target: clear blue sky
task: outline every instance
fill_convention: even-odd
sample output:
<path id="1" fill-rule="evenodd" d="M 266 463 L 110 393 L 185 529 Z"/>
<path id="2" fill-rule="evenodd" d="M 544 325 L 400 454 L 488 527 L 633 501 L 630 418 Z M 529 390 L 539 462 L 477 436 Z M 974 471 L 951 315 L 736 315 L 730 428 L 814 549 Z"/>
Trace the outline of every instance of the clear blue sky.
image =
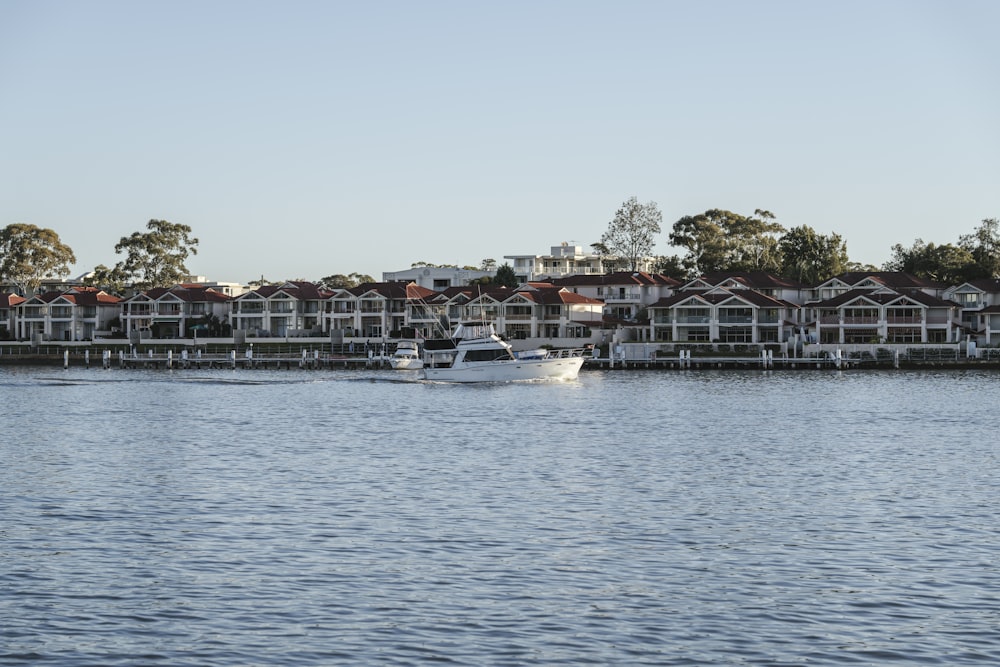
<path id="1" fill-rule="evenodd" d="M 0 226 L 20 221 L 54 229 L 78 256 L 75 273 L 118 261 L 113 245 L 154 218 L 190 225 L 201 243 L 188 268 L 216 280 L 317 278 L 336 273 L 397 271 L 417 261 L 466 265 L 509 254 L 540 254 L 564 240 L 586 247 L 598 240 L 621 203 L 630 196 L 658 203 L 665 222 L 655 252 L 673 254 L 666 237 L 677 218 L 718 207 L 744 214 L 767 208 L 787 227 L 803 225 L 845 237 L 852 260 L 881 265 L 895 242 L 952 242 L 1000 213 L 1000 1 L 845 1 L 473 2 L 143 2 L 0 0 Z"/>

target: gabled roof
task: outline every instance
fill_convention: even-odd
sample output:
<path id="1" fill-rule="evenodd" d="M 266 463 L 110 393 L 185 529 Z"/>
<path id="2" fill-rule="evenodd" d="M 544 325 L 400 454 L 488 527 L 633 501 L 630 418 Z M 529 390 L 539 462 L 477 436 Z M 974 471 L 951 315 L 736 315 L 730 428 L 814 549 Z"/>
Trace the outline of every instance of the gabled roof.
<path id="1" fill-rule="evenodd" d="M 835 281 L 839 281 L 850 286 L 859 286 L 865 283 L 882 285 L 896 290 L 909 289 L 942 289 L 946 286 L 941 283 L 920 278 L 904 272 L 876 272 L 847 272 L 840 274 L 829 280 L 822 283 L 817 287 L 823 286 Z"/>
<path id="2" fill-rule="evenodd" d="M 741 285 L 749 289 L 777 289 L 798 290 L 806 288 L 803 284 L 777 276 L 765 271 L 726 271 L 707 273 L 691 282 L 699 281 L 709 285 L 716 286 L 728 283 Z"/>
<path id="3" fill-rule="evenodd" d="M 13 307 L 25 301 L 25 298 L 15 294 L 3 292 L 4 293 L 0 293 L 0 307 Z"/>
<path id="4" fill-rule="evenodd" d="M 809 303 L 808 307 L 825 308 L 837 308 L 858 300 L 863 299 L 875 305 L 886 305 L 904 298 L 926 307 L 958 307 L 956 303 L 938 298 L 916 289 L 909 289 L 896 291 L 892 290 L 868 288 L 856 288 L 823 301 Z"/>
<path id="5" fill-rule="evenodd" d="M 732 299 L 736 299 L 759 308 L 784 308 L 789 307 L 798 308 L 796 305 L 750 289 L 739 289 L 731 290 L 723 288 L 715 288 L 711 289 L 689 289 L 678 292 L 671 296 L 663 298 L 652 304 L 649 308 L 669 308 L 682 304 L 688 300 L 696 300 L 708 305 L 718 305 Z"/>
<path id="6" fill-rule="evenodd" d="M 95 287 L 74 287 L 69 290 L 63 291 L 48 292 L 34 296 L 24 302 L 29 304 L 33 302 L 50 303 L 60 300 L 77 305 L 116 305 L 122 300 Z"/>
<path id="7" fill-rule="evenodd" d="M 640 285 L 674 287 L 680 285 L 678 280 L 662 274 L 653 274 L 645 272 L 636 272 L 621 271 L 604 274 L 598 274 L 576 275 L 554 278 L 549 281 L 554 286 L 595 286 L 618 285 Z"/>
<path id="8" fill-rule="evenodd" d="M 231 301 L 231 297 L 206 286 L 190 285 L 178 285 L 168 288 L 154 288 L 125 299 L 126 302 L 135 301 L 143 301 L 178 300 L 188 302 L 215 302 L 219 303 Z"/>
<path id="9" fill-rule="evenodd" d="M 552 287 L 536 289 L 530 292 L 518 292 L 527 296 L 532 300 L 543 305 L 553 305 L 558 304 L 562 305 L 581 304 L 599 305 L 603 306 L 604 302 L 602 300 L 589 297 L 576 293 L 562 287 Z"/>
<path id="10" fill-rule="evenodd" d="M 1000 293 L 1000 279 L 990 278 L 982 278 L 973 280 L 967 281 L 953 288 L 950 292 L 968 291 L 961 289 L 967 286 L 984 293 Z"/>
<path id="11" fill-rule="evenodd" d="M 425 300 L 437 294 L 434 290 L 422 287 L 413 282 L 401 281 L 391 281 L 387 282 L 373 282 L 365 283 L 345 290 L 356 297 L 373 294 L 392 300 Z"/>
<path id="12" fill-rule="evenodd" d="M 290 281 L 280 285 L 262 285 L 233 298 L 237 300 L 259 298 L 269 299 L 279 294 L 283 294 L 289 297 L 303 301 L 324 300 L 331 297 L 333 293 L 320 287 L 313 283 L 301 281 Z"/>

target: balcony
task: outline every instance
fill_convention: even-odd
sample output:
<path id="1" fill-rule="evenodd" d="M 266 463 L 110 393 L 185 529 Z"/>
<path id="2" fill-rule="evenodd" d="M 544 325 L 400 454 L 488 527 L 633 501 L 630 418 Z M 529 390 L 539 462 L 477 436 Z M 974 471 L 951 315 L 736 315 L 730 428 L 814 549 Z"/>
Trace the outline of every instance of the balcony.
<path id="1" fill-rule="evenodd" d="M 638 292 L 627 292 L 623 293 L 616 292 L 597 296 L 602 299 L 607 303 L 610 303 L 618 301 L 633 302 L 641 301 L 641 294 Z"/>
<path id="2" fill-rule="evenodd" d="M 708 324 L 710 321 L 710 317 L 706 315 L 678 315 L 675 319 L 676 323 L 681 324 Z"/>
<path id="3" fill-rule="evenodd" d="M 740 315 L 727 315 L 723 316 L 720 316 L 718 320 L 719 324 L 752 324 L 753 320 L 752 316 Z"/>

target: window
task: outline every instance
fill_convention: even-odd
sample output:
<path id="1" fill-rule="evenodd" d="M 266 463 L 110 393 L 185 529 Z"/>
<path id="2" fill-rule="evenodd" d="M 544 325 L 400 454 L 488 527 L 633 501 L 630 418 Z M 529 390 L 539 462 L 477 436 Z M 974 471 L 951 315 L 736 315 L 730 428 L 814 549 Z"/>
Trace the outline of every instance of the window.
<path id="1" fill-rule="evenodd" d="M 710 339 L 709 334 L 709 330 L 707 327 L 703 328 L 697 327 L 689 329 L 685 332 L 681 332 L 682 340 L 692 342 L 708 342 Z"/>
<path id="2" fill-rule="evenodd" d="M 728 343 L 748 343 L 753 342 L 752 328 L 748 327 L 730 327 L 726 328 L 720 328 L 720 341 Z"/>

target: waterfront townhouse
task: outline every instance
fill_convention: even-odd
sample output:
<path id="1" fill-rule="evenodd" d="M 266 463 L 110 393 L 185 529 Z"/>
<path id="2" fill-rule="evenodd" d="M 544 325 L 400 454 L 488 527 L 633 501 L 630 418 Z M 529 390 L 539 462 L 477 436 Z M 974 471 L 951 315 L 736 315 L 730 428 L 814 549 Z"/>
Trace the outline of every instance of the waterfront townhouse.
<path id="1" fill-rule="evenodd" d="M 19 340 L 34 340 L 75 341 L 92 340 L 98 332 L 108 331 L 112 322 L 118 318 L 120 310 L 119 298 L 94 287 L 76 287 L 60 292 L 48 292 L 32 296 L 14 306 L 14 336 Z"/>
<path id="2" fill-rule="evenodd" d="M 785 342 L 795 332 L 798 306 L 742 286 L 731 285 L 712 287 L 689 287 L 661 300 L 649 308 L 649 337 L 651 341 L 750 344 Z"/>
<path id="3" fill-rule="evenodd" d="M 961 337 L 958 304 L 943 298 L 947 286 L 902 272 L 848 272 L 834 277 L 812 288 L 814 298 L 804 305 L 804 327 L 810 340 L 824 344 L 901 343 L 956 343 Z"/>
<path id="4" fill-rule="evenodd" d="M 822 344 L 905 343 L 943 343 L 958 342 L 961 338 L 957 304 L 917 290 L 899 292 L 886 287 L 874 288 L 857 288 L 825 300 L 808 304 L 806 308 L 806 330 L 812 340 Z"/>
<path id="5" fill-rule="evenodd" d="M 290 281 L 282 284 L 264 285 L 232 298 L 230 319 L 233 333 L 241 336 L 274 337 L 303 336 L 322 334 L 323 318 L 331 293 L 310 282 Z"/>
<path id="6" fill-rule="evenodd" d="M 25 301 L 25 298 L 18 295 L 6 292 L 0 293 L 0 340 L 7 340 L 13 337 L 14 326 L 15 306 Z"/>
<path id="7" fill-rule="evenodd" d="M 854 289 L 873 289 L 884 288 L 900 292 L 908 292 L 918 291 L 936 297 L 943 298 L 947 286 L 941 283 L 920 278 L 904 272 L 848 272 L 840 274 L 807 290 L 806 301 L 820 301 L 829 299 Z"/>
<path id="8" fill-rule="evenodd" d="M 715 287 L 720 287 L 734 290 L 747 289 L 783 302 L 801 305 L 811 296 L 811 289 L 800 283 L 786 279 L 764 271 L 724 271 L 708 273 L 686 283 L 677 289 L 709 289 Z"/>
<path id="9" fill-rule="evenodd" d="M 367 283 L 351 288 L 334 289 L 327 299 L 325 314 L 327 329 L 342 335 L 368 338 L 399 337 L 407 327 L 417 327 L 423 330 L 433 322 L 433 310 L 424 307 L 423 300 L 436 295 L 434 291 L 409 282 L 391 282 Z"/>
<path id="10" fill-rule="evenodd" d="M 151 338 L 176 338 L 197 336 L 199 331 L 204 336 L 218 336 L 229 334 L 227 322 L 230 314 L 230 297 L 209 287 L 198 284 L 184 284 L 166 288 L 154 288 L 125 299 L 120 304 L 121 309 L 120 320 L 123 333 L 128 337 Z"/>
<path id="11" fill-rule="evenodd" d="M 1000 346 L 1000 279 L 984 278 L 949 287 L 945 292 L 945 298 L 958 304 L 960 310 L 959 320 L 966 334 L 979 345 L 994 347 Z"/>
<path id="12" fill-rule="evenodd" d="M 787 341 L 795 332 L 799 321 L 799 309 L 805 286 L 762 271 L 748 272 L 718 272 L 706 274 L 680 285 L 672 295 L 664 297 L 649 308 L 648 337 L 654 341 L 744 343 L 770 343 Z"/>
<path id="13" fill-rule="evenodd" d="M 603 313 L 608 319 L 624 322 L 635 322 L 641 318 L 644 310 L 661 299 L 671 295 L 680 286 L 680 282 L 665 275 L 642 272 L 615 272 L 601 275 L 584 275 L 570 276 L 549 281 L 553 285 L 566 288 L 574 292 L 590 298 L 602 301 L 605 305 Z"/>
<path id="14" fill-rule="evenodd" d="M 604 302 L 572 291 L 564 287 L 541 285 L 529 285 L 519 289 L 503 302 L 502 317 L 509 335 L 513 332 L 524 331 L 525 337 L 558 338 L 589 338 L 593 331 L 604 326 Z M 520 319 L 526 311 L 526 307 L 530 308 L 531 316 L 527 323 L 527 329 L 523 328 L 525 323 Z M 517 323 L 518 328 L 512 328 L 512 323 Z"/>
<path id="15" fill-rule="evenodd" d="M 510 339 L 541 338 L 583 338 L 591 336 L 591 330 L 602 327 L 603 302 L 575 293 L 568 289 L 545 283 L 529 283 L 516 289 L 504 288 L 493 288 L 470 295 L 467 291 L 463 296 L 472 297 L 465 300 L 453 297 L 451 303 L 462 303 L 457 314 L 462 321 L 485 321 L 494 323 L 498 333 Z"/>

